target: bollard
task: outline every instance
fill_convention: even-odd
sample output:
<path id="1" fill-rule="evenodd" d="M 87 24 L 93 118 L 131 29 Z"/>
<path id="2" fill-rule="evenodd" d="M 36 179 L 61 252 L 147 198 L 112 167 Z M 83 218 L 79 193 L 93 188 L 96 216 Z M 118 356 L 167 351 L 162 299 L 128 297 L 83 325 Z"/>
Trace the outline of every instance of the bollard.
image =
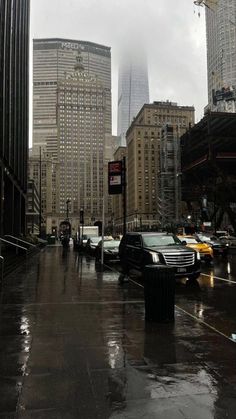
<path id="1" fill-rule="evenodd" d="M 146 265 L 144 271 L 144 286 L 145 308 L 145 321 L 166 322 L 173 322 L 175 314 L 175 276 L 173 268 L 163 265 Z"/>

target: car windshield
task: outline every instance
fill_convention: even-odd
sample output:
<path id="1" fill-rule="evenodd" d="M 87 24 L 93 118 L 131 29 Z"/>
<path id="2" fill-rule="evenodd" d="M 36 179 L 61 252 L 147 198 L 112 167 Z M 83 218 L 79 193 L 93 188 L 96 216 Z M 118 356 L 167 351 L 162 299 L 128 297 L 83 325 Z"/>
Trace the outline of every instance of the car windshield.
<path id="1" fill-rule="evenodd" d="M 188 244 L 196 244 L 200 243 L 200 240 L 197 239 L 193 237 L 183 237 L 182 240 L 186 242 Z"/>
<path id="2" fill-rule="evenodd" d="M 199 239 L 204 242 L 219 241 L 217 238 L 218 237 L 210 236 L 212 237 L 206 236 L 201 235 L 203 234 L 198 234 Z"/>
<path id="3" fill-rule="evenodd" d="M 101 239 L 101 237 L 92 237 L 90 240 L 91 243 L 97 244 Z"/>
<path id="4" fill-rule="evenodd" d="M 143 236 L 143 242 L 145 246 L 150 247 L 164 246 L 179 245 L 181 244 L 181 242 L 176 236 L 170 235 L 146 235 L 148 236 Z"/>
<path id="5" fill-rule="evenodd" d="M 202 243 L 202 238 L 191 236 L 178 236 L 179 239 L 183 242 L 183 241 L 188 244 L 197 244 Z"/>
<path id="6" fill-rule="evenodd" d="M 108 241 L 104 241 L 104 248 L 112 248 L 119 247 L 120 241 L 116 240 L 110 240 Z"/>
<path id="7" fill-rule="evenodd" d="M 199 237 L 201 241 L 208 242 L 212 241 L 210 240 L 215 240 L 215 238 L 201 235 L 199 233 L 198 237 Z"/>

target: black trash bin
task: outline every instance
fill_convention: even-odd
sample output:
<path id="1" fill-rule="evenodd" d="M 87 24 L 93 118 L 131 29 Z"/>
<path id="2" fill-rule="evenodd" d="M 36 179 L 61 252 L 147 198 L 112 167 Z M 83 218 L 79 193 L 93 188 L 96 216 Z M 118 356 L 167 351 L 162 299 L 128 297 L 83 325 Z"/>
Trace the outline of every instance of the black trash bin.
<path id="1" fill-rule="evenodd" d="M 144 286 L 145 308 L 145 321 L 168 322 L 173 322 L 175 314 L 175 277 L 173 268 L 163 265 L 146 265 L 144 272 Z"/>
<path id="2" fill-rule="evenodd" d="M 47 240 L 49 245 L 55 245 L 56 241 L 56 237 L 52 235 L 48 237 Z"/>

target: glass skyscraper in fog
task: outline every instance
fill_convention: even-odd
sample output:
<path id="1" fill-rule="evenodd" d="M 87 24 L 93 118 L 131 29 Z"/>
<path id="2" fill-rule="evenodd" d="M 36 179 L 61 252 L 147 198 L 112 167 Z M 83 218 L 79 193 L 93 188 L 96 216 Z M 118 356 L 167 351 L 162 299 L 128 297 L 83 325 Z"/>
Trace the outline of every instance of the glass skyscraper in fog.
<path id="1" fill-rule="evenodd" d="M 117 135 L 121 137 L 122 141 L 122 145 L 125 145 L 125 138 L 126 132 L 132 121 L 144 104 L 149 104 L 149 89 L 148 74 L 147 61 L 145 55 L 141 54 L 136 56 L 128 55 L 120 64 L 118 86 L 118 120 Z"/>

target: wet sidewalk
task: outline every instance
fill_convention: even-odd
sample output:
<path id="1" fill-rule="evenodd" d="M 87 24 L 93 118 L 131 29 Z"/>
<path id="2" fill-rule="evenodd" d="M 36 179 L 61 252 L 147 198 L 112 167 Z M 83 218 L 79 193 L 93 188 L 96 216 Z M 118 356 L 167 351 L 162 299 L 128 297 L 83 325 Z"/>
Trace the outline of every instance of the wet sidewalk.
<path id="1" fill-rule="evenodd" d="M 80 256 L 71 249 L 67 252 L 61 248 L 52 246 L 33 258 L 27 267 L 8 277 L 3 285 L 0 315 L 0 418 L 9 419 L 17 418 L 50 419 L 107 419 L 142 419 L 236 419 L 236 347 L 234 343 L 201 324 L 176 308 L 175 324 L 145 324 L 143 289 L 131 283 L 119 285 L 117 272 L 107 269 L 102 272 L 96 269 L 94 260 Z"/>

